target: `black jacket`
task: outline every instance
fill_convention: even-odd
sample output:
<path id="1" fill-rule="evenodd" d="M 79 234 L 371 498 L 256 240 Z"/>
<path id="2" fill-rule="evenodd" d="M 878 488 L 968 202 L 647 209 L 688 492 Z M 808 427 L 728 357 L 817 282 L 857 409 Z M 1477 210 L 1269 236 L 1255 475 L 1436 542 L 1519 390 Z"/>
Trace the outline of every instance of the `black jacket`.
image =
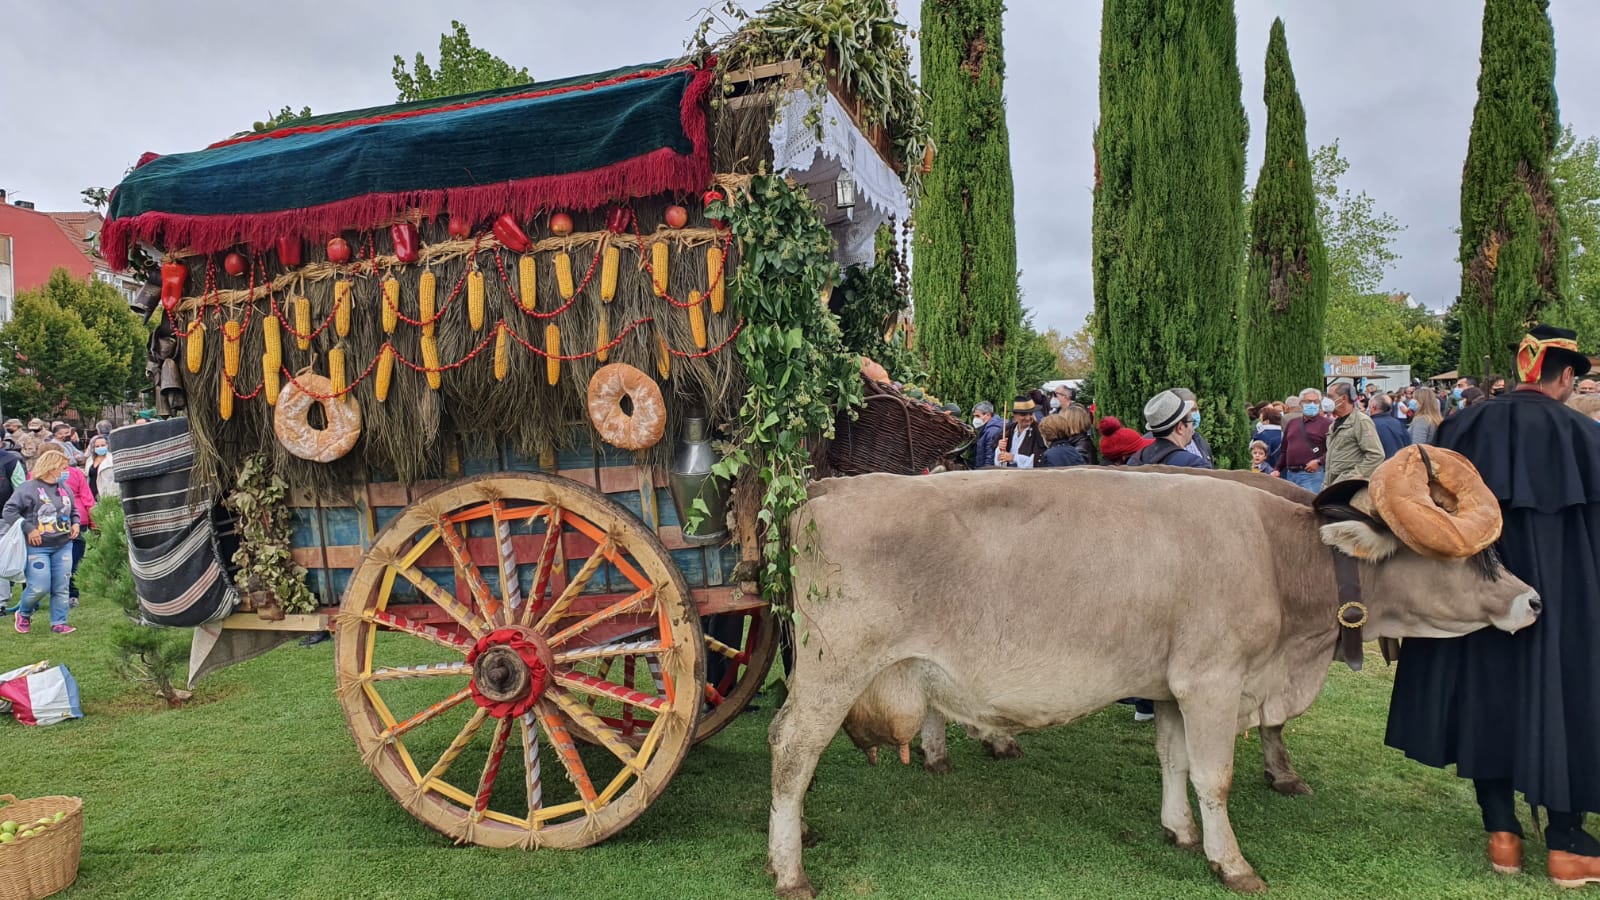
<path id="1" fill-rule="evenodd" d="M 1040 457 L 1035 460 L 1035 467 L 1066 467 L 1086 464 L 1085 458 L 1070 441 L 1060 441 L 1049 446 Z"/>
<path id="2" fill-rule="evenodd" d="M 1014 436 L 1016 426 L 1016 422 L 1007 422 L 1004 431 L 1004 438 L 1006 442 L 1007 451 L 1016 455 L 1033 456 L 1037 465 L 1039 455 L 1045 451 L 1047 445 L 1039 432 L 1037 422 L 1029 428 L 1021 447 L 1017 446 Z"/>
<path id="3" fill-rule="evenodd" d="M 26 468 L 19 453 L 5 449 L 0 451 L 0 507 L 9 500 L 18 482 L 26 480 Z M 21 472 L 20 477 L 15 477 L 20 466 Z"/>

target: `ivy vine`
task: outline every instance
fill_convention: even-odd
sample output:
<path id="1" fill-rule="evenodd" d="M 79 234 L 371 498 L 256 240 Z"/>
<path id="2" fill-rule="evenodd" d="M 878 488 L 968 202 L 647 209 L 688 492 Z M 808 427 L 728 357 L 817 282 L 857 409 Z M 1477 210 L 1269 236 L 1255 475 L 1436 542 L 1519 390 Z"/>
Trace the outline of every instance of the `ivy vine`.
<path id="1" fill-rule="evenodd" d="M 715 473 L 729 480 L 753 466 L 764 491 L 758 520 L 764 565 L 760 582 L 767 600 L 783 602 L 792 584 L 795 550 L 784 531 L 790 516 L 806 502 L 810 459 L 808 438 L 832 437 L 837 412 L 863 403 L 858 358 L 845 351 L 838 322 L 821 298 L 837 277 L 832 238 L 806 193 L 777 175 L 758 175 L 750 180 L 746 195 L 736 203 L 714 202 L 707 214 L 727 220 L 739 247 L 740 264 L 730 284 L 730 302 L 746 323 L 734 346 L 749 382 L 731 442 Z"/>
<path id="2" fill-rule="evenodd" d="M 294 561 L 292 553 L 292 511 L 288 502 L 289 488 L 287 482 L 273 471 L 266 454 L 252 454 L 243 462 L 235 489 L 224 503 L 236 516 L 240 539 L 240 546 L 233 556 L 233 562 L 240 567 L 234 581 L 242 593 L 264 588 L 272 592 L 286 613 L 303 613 L 315 611 L 317 601 L 303 582 L 307 571 Z"/>

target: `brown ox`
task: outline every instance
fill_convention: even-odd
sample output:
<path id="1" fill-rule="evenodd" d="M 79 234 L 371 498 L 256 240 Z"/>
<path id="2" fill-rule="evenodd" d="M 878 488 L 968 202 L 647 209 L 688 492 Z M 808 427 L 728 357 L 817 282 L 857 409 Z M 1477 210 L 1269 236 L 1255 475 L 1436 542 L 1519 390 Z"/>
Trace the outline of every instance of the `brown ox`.
<path id="1" fill-rule="evenodd" d="M 1274 706 L 1303 709 L 1311 698 L 1291 696 L 1289 673 L 1329 661 L 1338 632 L 1332 547 L 1362 560 L 1360 579 L 1375 636 L 1458 636 L 1490 625 L 1514 631 L 1534 622 L 1538 595 L 1509 573 L 1491 577 L 1470 562 L 1425 560 L 1369 520 L 1328 522 L 1304 504 L 1233 480 L 1084 468 L 1026 473 L 977 471 L 923 478 L 873 475 L 822 482 L 790 524 L 802 544 L 795 588 L 799 629 L 811 638 L 797 656 L 787 701 L 770 729 L 773 760 L 769 861 L 782 897 L 814 895 L 801 864 L 802 799 L 819 757 L 857 700 L 882 674 L 891 682 L 892 707 L 1005 733 L 1064 724 L 1131 695 L 1157 700 L 1156 740 L 1163 774 L 1161 824 L 1180 848 L 1202 846 L 1186 792 L 1192 781 L 1201 807 L 1204 852 L 1228 887 L 1246 891 L 1265 888 L 1238 848 L 1227 814 L 1235 734 Z M 1068 545 L 1097 572 L 1063 589 L 1055 573 L 1041 572 L 1025 535 L 1044 533 Z M 1264 560 L 1295 560 L 1294 567 L 1260 565 Z"/>

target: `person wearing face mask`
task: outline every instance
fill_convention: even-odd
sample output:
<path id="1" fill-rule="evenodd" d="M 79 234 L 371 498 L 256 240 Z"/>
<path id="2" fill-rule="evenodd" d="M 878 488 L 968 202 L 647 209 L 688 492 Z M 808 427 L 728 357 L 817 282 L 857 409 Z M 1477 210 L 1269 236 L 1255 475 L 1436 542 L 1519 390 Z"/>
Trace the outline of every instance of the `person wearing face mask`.
<path id="1" fill-rule="evenodd" d="M 1214 468 L 1209 461 L 1188 449 L 1195 436 L 1195 401 L 1183 399 L 1174 389 L 1155 394 L 1145 406 L 1144 416 L 1148 431 L 1155 439 L 1153 443 L 1128 460 L 1128 466 L 1161 465 L 1206 469 Z"/>
<path id="2" fill-rule="evenodd" d="M 1330 427 L 1326 444 L 1327 450 L 1325 488 L 1350 479 L 1369 479 L 1386 457 L 1384 447 L 1372 418 L 1357 407 L 1355 390 L 1349 383 L 1333 384 L 1329 392 L 1334 404 L 1334 420 Z"/>
<path id="3" fill-rule="evenodd" d="M 1477 380 L 1469 376 L 1463 376 L 1457 380 L 1451 394 L 1452 408 L 1453 412 L 1459 412 L 1463 407 L 1463 401 L 1468 390 L 1477 388 Z"/>
<path id="4" fill-rule="evenodd" d="M 1003 433 L 1004 422 L 995 415 L 993 404 L 987 401 L 981 401 L 974 406 L 974 415 L 972 423 L 977 435 L 974 445 L 974 468 L 985 468 L 994 466 L 995 452 Z"/>
<path id="5" fill-rule="evenodd" d="M 1504 376 L 1498 375 L 1492 375 L 1485 381 L 1488 389 L 1487 393 L 1491 397 L 1498 397 L 1507 394 L 1507 380 Z"/>
<path id="6" fill-rule="evenodd" d="M 1278 469 L 1282 478 L 1315 493 L 1321 491 L 1325 475 L 1323 468 L 1326 458 L 1326 441 L 1332 418 L 1322 412 L 1322 394 L 1315 388 L 1306 388 L 1299 396 L 1299 415 L 1285 423 Z"/>
<path id="7" fill-rule="evenodd" d="M 1410 402 L 1414 407 L 1412 420 L 1408 430 L 1414 444 L 1430 445 L 1434 443 L 1437 430 L 1444 418 L 1438 393 L 1429 387 L 1417 390 L 1415 397 Z"/>
<path id="8" fill-rule="evenodd" d="M 1600 840 L 1583 828 L 1585 813 L 1600 812 L 1600 672 L 1595 653 L 1600 644 L 1600 429 L 1564 405 L 1591 364 L 1572 331 L 1536 324 L 1516 348 L 1519 385 L 1501 399 L 1474 405 L 1440 425 L 1437 445 L 1460 453 L 1474 465 L 1501 509 L 1502 525 L 1498 549 L 1505 568 L 1537 590 L 1541 604 L 1537 622 L 1515 634 L 1491 628 L 1448 639 L 1405 638 L 1397 664 L 1385 742 L 1425 765 L 1442 768 L 1455 764 L 1458 777 L 1473 779 L 1492 867 L 1508 874 L 1522 871 L 1522 829 L 1515 807 L 1516 791 L 1548 811 L 1546 872 L 1563 888 L 1600 883 Z"/>
<path id="9" fill-rule="evenodd" d="M 35 460 L 32 479 L 22 485 L 7 502 L 0 520 L 8 527 L 18 521 L 22 522 L 28 545 L 25 574 L 26 586 L 13 624 L 17 633 L 28 633 L 40 600 L 49 595 L 52 631 L 58 634 L 72 633 L 75 629 L 67 623 L 72 562 L 72 543 L 80 534 L 79 511 L 66 484 L 71 467 L 65 455 L 54 449 L 44 449 Z"/>
<path id="10" fill-rule="evenodd" d="M 117 496 L 119 492 L 113 476 L 113 458 L 110 452 L 108 439 L 102 435 L 96 434 L 91 440 L 84 467 L 87 483 L 96 502 L 103 496 Z"/>

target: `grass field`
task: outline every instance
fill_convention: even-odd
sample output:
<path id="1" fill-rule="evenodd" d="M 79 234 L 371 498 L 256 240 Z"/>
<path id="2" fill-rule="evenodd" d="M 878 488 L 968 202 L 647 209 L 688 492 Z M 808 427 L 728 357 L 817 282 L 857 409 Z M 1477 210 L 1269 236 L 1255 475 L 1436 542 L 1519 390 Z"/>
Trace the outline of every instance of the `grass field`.
<path id="1" fill-rule="evenodd" d="M 105 633 L 117 614 L 91 604 L 74 614 L 75 635 L 0 632 L 0 671 L 44 657 L 69 664 L 80 684 L 87 719 L 40 730 L 0 721 L 0 793 L 77 795 L 85 800 L 85 846 L 79 882 L 65 898 L 131 897 L 708 898 L 772 896 L 765 862 L 769 707 L 748 715 L 695 751 L 660 800 L 618 838 L 587 850 L 523 852 L 457 848 L 409 818 L 362 767 L 332 695 L 331 642 L 307 650 L 290 646 L 206 680 L 189 708 L 168 712 L 113 678 Z M 874 769 L 841 736 L 824 758 L 806 812 L 822 841 L 805 856 L 814 883 L 829 897 L 1225 897 L 1202 856 L 1167 847 L 1158 822 L 1159 779 L 1151 729 L 1120 706 L 1065 728 L 1022 737 L 1025 760 L 992 762 L 970 740 L 951 740 L 955 774 L 938 779 L 892 760 Z M 1264 786 L 1257 742 L 1241 738 L 1231 810 L 1243 850 L 1280 898 L 1568 896 L 1542 878 L 1542 848 L 1530 843 L 1530 874 L 1515 880 L 1488 875 L 1470 786 L 1381 746 L 1391 673 L 1375 658 L 1362 675 L 1336 670 L 1317 706 L 1287 729 L 1295 763 L 1317 792 L 1311 797 L 1280 798 Z"/>

